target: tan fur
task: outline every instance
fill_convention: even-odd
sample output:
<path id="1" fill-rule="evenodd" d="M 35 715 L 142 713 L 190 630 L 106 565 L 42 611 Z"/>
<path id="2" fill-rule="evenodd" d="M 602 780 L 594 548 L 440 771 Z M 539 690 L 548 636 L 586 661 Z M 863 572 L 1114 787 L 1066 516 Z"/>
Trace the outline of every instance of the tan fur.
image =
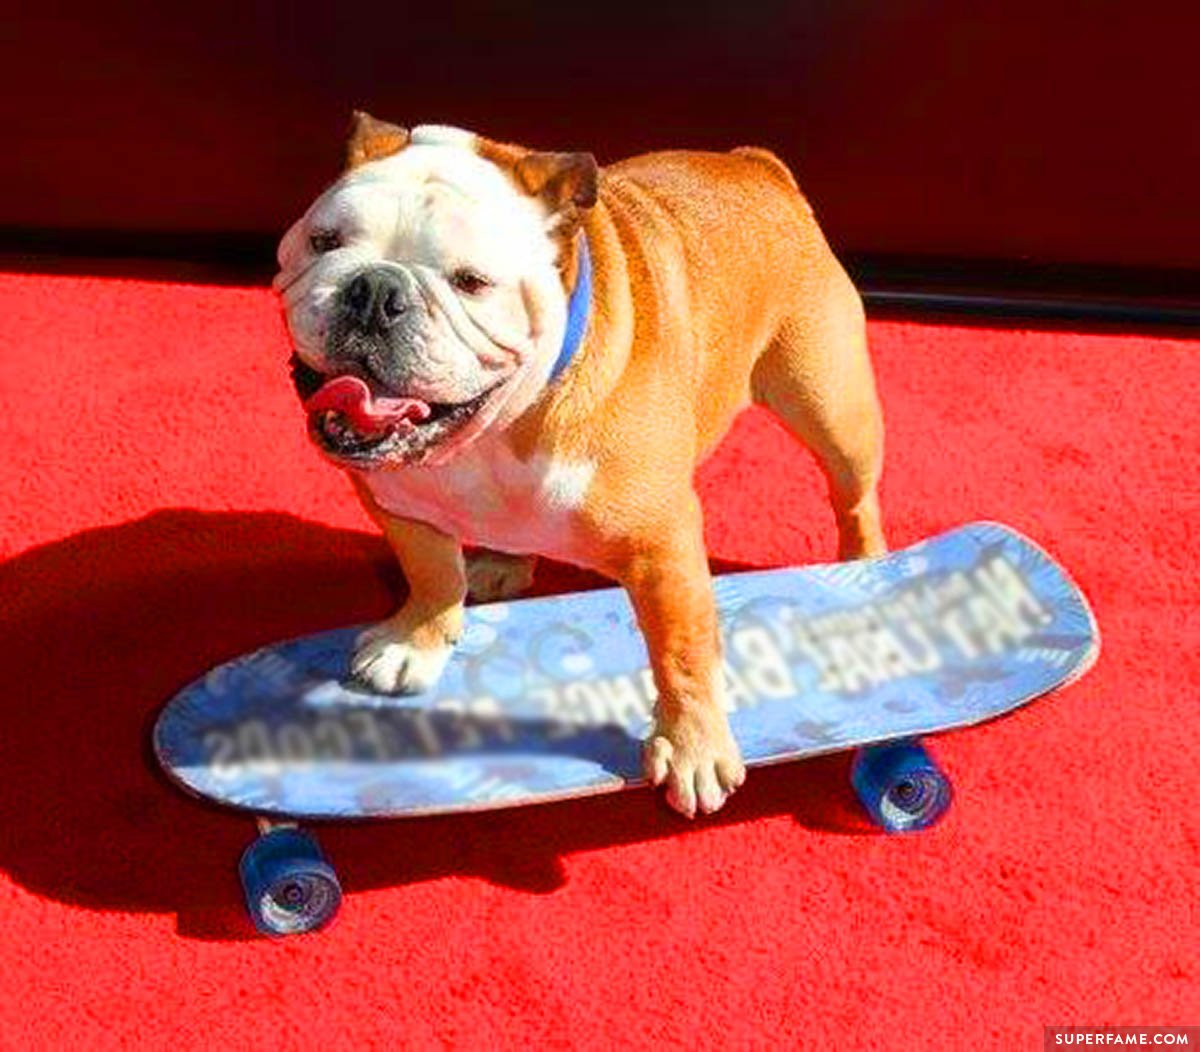
<path id="1" fill-rule="evenodd" d="M 404 570 L 410 594 L 405 610 L 414 632 L 428 633 L 427 640 L 444 643 L 457 641 L 463 626 L 462 607 L 467 588 L 465 568 L 459 547 L 439 532 L 420 523 L 411 523 L 390 516 L 379 508 L 367 488 L 357 476 L 352 476 L 357 494 L 368 512 L 384 532 L 385 537 Z"/>
<path id="2" fill-rule="evenodd" d="M 876 493 L 882 462 L 882 422 L 867 350 L 861 301 L 829 249 L 788 168 L 765 150 L 742 148 L 727 154 L 664 152 L 633 158 L 602 170 L 596 206 L 580 212 L 593 263 L 593 304 L 586 340 L 571 368 L 503 438 L 521 461 L 538 456 L 596 465 L 584 502 L 572 512 L 555 555 L 609 575 L 628 589 L 648 646 L 659 695 L 655 728 L 647 747 L 647 771 L 656 783 L 666 782 L 670 803 L 685 814 L 717 809 L 744 775 L 721 705 L 719 639 L 693 471 L 751 399 L 771 408 L 816 455 L 828 479 L 844 558 L 879 555 L 885 548 Z M 460 628 L 464 579 L 459 546 L 427 526 L 390 517 L 359 491 L 382 526 L 410 582 L 411 594 L 396 623 L 414 638 L 453 639 Z M 480 141 L 477 151 L 503 167 L 519 164 L 520 148 Z M 563 276 L 568 288 L 574 280 L 573 252 Z"/>
<path id="3" fill-rule="evenodd" d="M 351 128 L 346 147 L 346 168 L 351 169 L 398 152 L 406 146 L 410 140 L 409 132 L 401 127 L 381 121 L 362 111 L 355 111 L 352 116 Z"/>

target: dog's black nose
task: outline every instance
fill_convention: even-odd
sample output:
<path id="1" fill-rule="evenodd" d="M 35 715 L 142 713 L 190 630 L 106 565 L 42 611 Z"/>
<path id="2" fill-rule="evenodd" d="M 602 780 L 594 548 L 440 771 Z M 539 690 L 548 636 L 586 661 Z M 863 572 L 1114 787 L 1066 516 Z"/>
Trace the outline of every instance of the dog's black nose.
<path id="1" fill-rule="evenodd" d="M 408 309 L 408 293 L 401 276 L 387 268 L 372 267 L 359 273 L 343 287 L 342 298 L 346 316 L 353 326 L 363 332 L 385 331 L 393 326 Z"/>

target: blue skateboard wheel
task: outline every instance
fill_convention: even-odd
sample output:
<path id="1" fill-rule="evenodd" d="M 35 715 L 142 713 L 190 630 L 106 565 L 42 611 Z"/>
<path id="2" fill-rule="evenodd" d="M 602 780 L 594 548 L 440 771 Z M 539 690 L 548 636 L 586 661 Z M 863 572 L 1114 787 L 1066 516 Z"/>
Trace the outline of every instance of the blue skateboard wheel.
<path id="1" fill-rule="evenodd" d="M 921 830 L 930 827 L 943 817 L 953 800 L 950 780 L 918 740 L 906 740 L 865 747 L 857 751 L 851 770 L 851 781 L 859 800 L 877 825 L 891 833 Z"/>
<path id="2" fill-rule="evenodd" d="M 257 928 L 268 935 L 280 936 L 314 931 L 328 924 L 338 912 L 342 896 L 340 884 L 333 869 L 325 859 L 313 837 L 295 828 L 277 828 L 261 836 L 248 847 L 241 858 L 239 870 L 249 912 Z"/>

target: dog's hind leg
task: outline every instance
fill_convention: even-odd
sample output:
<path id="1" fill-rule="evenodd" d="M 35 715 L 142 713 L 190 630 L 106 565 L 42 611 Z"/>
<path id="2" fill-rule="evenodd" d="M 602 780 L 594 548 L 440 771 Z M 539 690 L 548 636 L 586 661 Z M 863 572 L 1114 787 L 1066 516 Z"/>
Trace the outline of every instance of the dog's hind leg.
<path id="1" fill-rule="evenodd" d="M 814 453 L 829 482 L 830 496 L 839 532 L 839 559 L 874 557 L 886 551 L 877 491 L 883 464 L 883 421 L 866 340 L 865 321 L 860 297 L 844 273 L 837 267 L 828 274 L 828 294 L 815 299 L 812 312 L 788 317 L 757 361 L 752 376 L 753 400 L 770 408 L 799 440 Z"/>
<path id="2" fill-rule="evenodd" d="M 466 554 L 466 573 L 468 596 L 478 602 L 491 602 L 517 597 L 532 586 L 536 560 L 534 556 L 516 555 L 480 548 Z"/>

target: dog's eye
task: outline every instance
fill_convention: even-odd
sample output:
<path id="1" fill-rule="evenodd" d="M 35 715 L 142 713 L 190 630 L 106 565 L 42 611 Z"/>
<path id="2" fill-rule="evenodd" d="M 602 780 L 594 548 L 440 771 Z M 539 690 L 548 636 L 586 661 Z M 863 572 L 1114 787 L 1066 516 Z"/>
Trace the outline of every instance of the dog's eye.
<path id="1" fill-rule="evenodd" d="M 457 290 L 468 295 L 477 295 L 493 285 L 492 281 L 470 268 L 459 268 L 451 274 L 451 284 Z"/>
<path id="2" fill-rule="evenodd" d="M 309 237 L 309 246 L 314 253 L 321 254 L 334 250 L 341 246 L 341 237 L 338 232 L 331 230 L 314 230 Z"/>

